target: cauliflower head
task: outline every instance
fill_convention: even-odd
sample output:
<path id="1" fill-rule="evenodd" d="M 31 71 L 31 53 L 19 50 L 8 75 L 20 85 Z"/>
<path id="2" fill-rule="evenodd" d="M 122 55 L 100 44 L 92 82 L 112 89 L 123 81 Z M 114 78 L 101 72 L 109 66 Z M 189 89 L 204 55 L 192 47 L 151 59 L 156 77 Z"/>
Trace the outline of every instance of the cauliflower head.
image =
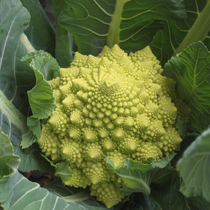
<path id="1" fill-rule="evenodd" d="M 91 194 L 104 203 L 109 208 L 118 203 L 123 199 L 123 195 L 117 188 L 124 186 L 121 178 L 114 174 L 111 174 L 106 158 L 109 157 L 113 162 L 116 167 L 122 167 L 126 158 L 131 158 L 136 161 L 146 162 L 147 158 L 152 157 L 157 160 L 174 152 L 181 141 L 181 139 L 174 126 L 177 115 L 177 109 L 172 101 L 171 96 L 174 91 L 174 81 L 161 75 L 162 69 L 159 62 L 148 47 L 134 53 L 127 54 L 116 45 L 111 49 L 105 46 L 101 53 L 96 57 L 91 55 L 87 56 L 76 52 L 74 59 L 70 67 L 60 69 L 60 76 L 50 81 L 56 100 L 56 106 L 50 117 L 42 125 L 42 131 L 41 136 L 38 142 L 42 151 L 54 161 L 68 161 L 72 171 L 76 172 L 64 183 L 67 185 L 85 188 L 90 185 Z"/>

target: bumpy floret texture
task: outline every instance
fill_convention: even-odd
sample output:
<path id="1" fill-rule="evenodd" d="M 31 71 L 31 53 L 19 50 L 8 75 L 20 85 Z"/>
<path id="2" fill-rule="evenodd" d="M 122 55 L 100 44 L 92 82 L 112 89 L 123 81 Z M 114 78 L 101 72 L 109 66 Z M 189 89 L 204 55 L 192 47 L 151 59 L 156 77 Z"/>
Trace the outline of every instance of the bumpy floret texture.
<path id="1" fill-rule="evenodd" d="M 181 139 L 174 126 L 177 115 L 177 109 L 172 101 L 171 96 L 174 92 L 174 81 L 161 75 L 162 69 L 158 61 L 151 51 L 149 47 L 135 53 L 127 54 L 116 45 L 111 49 L 105 46 L 101 53 L 96 57 L 83 55 L 77 52 L 70 68 L 60 68 L 60 77 L 53 79 L 50 83 L 56 98 L 56 106 L 50 117 L 43 123 L 41 137 L 38 142 L 43 152 L 54 161 L 68 161 L 72 170 L 76 172 L 65 184 L 72 186 L 85 188 L 90 185 L 91 194 L 95 196 L 109 208 L 121 201 L 124 198 L 118 188 L 123 186 L 123 182 L 116 174 L 111 174 L 105 158 L 109 157 L 117 168 L 123 166 L 124 161 L 127 157 L 137 161 L 146 162 L 147 158 L 153 157 L 157 160 L 174 152 L 181 141 Z"/>

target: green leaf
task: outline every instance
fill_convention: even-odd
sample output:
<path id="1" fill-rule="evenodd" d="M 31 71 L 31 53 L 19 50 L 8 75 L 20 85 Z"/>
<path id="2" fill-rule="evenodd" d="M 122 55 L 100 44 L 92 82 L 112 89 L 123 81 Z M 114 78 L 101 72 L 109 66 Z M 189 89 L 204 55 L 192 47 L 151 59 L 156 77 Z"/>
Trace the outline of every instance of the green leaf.
<path id="1" fill-rule="evenodd" d="M 195 0 L 193 1 L 189 0 L 185 0 L 185 3 L 188 15 L 194 13 L 194 15 L 192 16 L 193 15 L 188 16 L 188 20 L 191 17 L 193 17 L 194 21 L 193 26 L 192 24 L 192 20 L 190 20 L 191 22 L 190 26 L 191 24 L 190 30 L 188 27 L 188 31 L 186 35 L 179 46 L 174 53 L 174 55 L 177 53 L 182 52 L 186 47 L 194 42 L 203 41 L 203 42 L 208 40 L 205 39 L 210 39 L 209 35 L 210 31 L 210 18 L 209 14 L 210 8 L 210 4 L 209 0 L 199 1 Z M 183 31 L 183 26 L 182 29 Z M 195 14 L 196 12 L 196 16 Z"/>
<path id="2" fill-rule="evenodd" d="M 175 57 L 174 57 L 165 65 L 164 70 L 166 74 L 171 73 L 176 76 L 177 82 L 177 91 L 179 95 L 187 104 L 191 109 L 191 113 L 189 123 L 189 125 L 195 128 L 200 132 L 204 131 L 208 127 L 210 120 L 210 94 L 209 90 L 210 82 L 210 54 L 204 44 L 200 42 L 192 44 L 188 47 L 181 53 Z"/>
<path id="3" fill-rule="evenodd" d="M 164 27 L 164 19 L 182 20 L 186 18 L 186 13 L 183 4 L 177 0 L 151 0 L 147 1 L 141 0 L 132 1 L 126 0 L 104 1 L 99 1 L 91 0 L 87 1 L 79 0 L 66 0 L 70 7 L 68 8 L 60 15 L 59 20 L 61 26 L 74 35 L 75 42 L 78 48 L 78 51 L 83 54 L 90 54 L 97 55 L 105 45 L 111 47 L 115 44 L 117 44 L 124 50 L 130 52 L 140 50 L 150 43 L 156 32 Z"/>
<path id="4" fill-rule="evenodd" d="M 0 119 L 0 125 L 3 132 L 8 135 L 12 143 L 16 142 L 19 147 L 20 138 L 22 134 L 27 132 L 26 117 L 23 115 L 26 115 L 28 111 L 27 90 L 33 87 L 35 80 L 34 74 L 32 70 L 26 65 L 20 61 L 20 57 L 26 53 L 28 53 L 19 40 L 20 37 L 24 30 L 28 27 L 30 16 L 28 12 L 22 5 L 19 1 L 13 1 L 9 0 L 7 1 L 1 1 L 0 8 L 0 29 L 1 33 L 0 42 Z M 20 154 L 17 151 L 14 146 L 16 156 Z M 20 168 L 22 164 L 21 161 Z"/>
<path id="5" fill-rule="evenodd" d="M 187 148 L 199 135 L 199 134 L 192 131 L 190 133 L 188 130 L 187 134 L 186 132 L 182 142 L 181 143 L 179 149 L 179 151 L 177 151 L 177 155 L 174 158 L 172 162 L 173 162 L 172 165 L 176 166 L 177 162 L 182 156 L 184 152 Z"/>
<path id="6" fill-rule="evenodd" d="M 34 71 L 36 78 L 36 84 L 33 88 L 32 90 L 28 91 L 28 94 L 30 106 L 32 110 L 33 116 L 33 118 L 43 119 L 48 117 L 54 109 L 54 105 L 55 99 L 53 95 L 53 92 L 50 85 L 46 80 L 50 80 L 59 76 L 59 66 L 55 59 L 48 53 L 43 51 L 35 51 L 23 57 L 22 60 L 24 62 L 31 67 Z"/>
<path id="7" fill-rule="evenodd" d="M 74 210 L 80 209 L 95 210 L 101 210 L 106 209 L 103 204 L 102 204 L 91 197 L 90 194 L 89 190 L 85 189 L 87 190 L 76 189 L 72 187 L 66 186 L 56 181 L 55 182 L 51 182 L 46 185 L 45 184 L 45 188 L 59 196 L 71 205 L 71 209 Z M 49 161 L 52 166 L 55 167 L 55 171 L 54 175 L 61 178 L 62 181 L 65 185 L 65 182 L 69 180 L 69 179 L 75 172 L 71 170 L 71 169 L 68 162 L 62 162 L 54 164 L 53 162 L 43 155 L 47 161 Z"/>
<path id="8" fill-rule="evenodd" d="M 21 160 L 20 167 L 19 165 L 19 170 L 26 172 L 33 170 L 47 171 L 52 171 L 52 169 L 50 165 L 40 154 L 41 150 L 39 149 L 38 145 L 34 145 L 31 147 L 25 150 L 21 150 L 20 145 L 22 134 L 27 134 L 28 126 L 27 128 L 26 121 L 26 117 L 20 113 L 4 95 L 0 90 L 0 126 L 3 132 L 7 134 L 14 148 L 14 151 L 16 155 L 20 156 Z"/>
<path id="9" fill-rule="evenodd" d="M 52 167 L 54 167 L 55 171 L 54 175 L 57 177 L 60 177 L 63 182 L 68 181 L 69 178 L 74 174 L 76 173 L 70 169 L 70 166 L 68 162 L 61 162 L 55 163 L 47 157 L 46 156 L 42 154 L 42 155 L 45 159 L 45 160 L 49 162 Z"/>
<path id="10" fill-rule="evenodd" d="M 18 156 L 14 155 L 14 151 L 10 141 L 8 135 L 2 132 L 1 127 L 0 130 L 0 180 L 5 177 L 9 176 L 14 173 L 17 169 L 20 163 L 20 159 Z"/>
<path id="11" fill-rule="evenodd" d="M 38 170 L 44 172 L 53 173 L 54 171 L 54 169 L 50 164 L 41 154 L 41 150 L 38 145 L 39 144 L 35 143 L 29 147 L 25 149 L 21 149 L 20 144 L 21 141 L 21 146 L 23 141 L 19 140 L 20 141 L 16 142 L 13 143 L 14 146 L 15 154 L 19 155 L 21 159 L 21 163 L 18 169 L 23 172 L 29 172 L 33 170 Z M 15 143 L 15 146 L 14 144 Z"/>
<path id="12" fill-rule="evenodd" d="M 206 200 L 210 202 L 210 181 L 209 183 L 210 170 L 209 166 L 210 162 L 210 131 L 209 129 L 205 131 L 198 137 L 196 139 L 185 151 L 182 158 L 178 161 L 177 165 L 177 169 L 180 173 L 180 175 L 183 179 L 183 183 L 180 189 L 182 193 L 188 197 L 195 196 L 201 196 L 205 198 Z"/>
<path id="13" fill-rule="evenodd" d="M 69 67 L 73 57 L 73 51 L 74 41 L 73 36 L 69 33 L 65 29 L 61 27 L 58 21 L 58 18 L 61 12 L 68 7 L 68 4 L 64 1 L 66 0 L 62 0 L 56 1 L 58 0 L 52 0 L 53 8 L 55 16 L 56 24 L 56 29 L 55 56 L 57 61 L 61 67 L 65 68 Z"/>
<path id="14" fill-rule="evenodd" d="M 20 209 L 29 210 L 38 210 L 36 209 L 45 210 L 66 210 L 71 209 L 71 206 L 62 199 L 46 190 L 46 189 L 42 188 L 36 183 L 31 182 L 24 177 L 16 171 L 16 173 L 11 176 L 0 181 L 0 196 L 1 204 L 5 209 L 14 210 Z"/>
<path id="15" fill-rule="evenodd" d="M 22 137 L 21 145 L 23 149 L 28 148 L 30 146 L 40 138 L 41 134 L 41 127 L 40 120 L 37 118 L 33 118 L 32 116 L 27 119 L 27 123 L 30 130 L 27 131 L 27 133 L 25 133 Z"/>
<path id="16" fill-rule="evenodd" d="M 195 42 L 202 41 L 207 45 L 210 50 L 210 18 L 209 14 L 210 8 L 210 1 L 206 0 L 199 1 L 197 0 L 184 0 L 185 5 L 187 13 L 187 19 L 182 21 L 177 21 L 166 19 L 166 25 L 163 30 L 158 31 L 154 37 L 152 42 L 150 45 L 153 52 L 157 57 L 161 61 L 162 65 L 166 63 L 171 57 L 171 56 L 181 52 L 189 45 Z"/>
<path id="17" fill-rule="evenodd" d="M 54 56 L 55 54 L 55 30 L 53 26 L 48 18 L 39 1 L 33 0 L 21 0 L 21 1 L 23 5 L 29 12 L 31 16 L 31 20 L 28 28 L 25 32 L 25 33 L 29 39 L 29 40 L 34 47 L 39 50 L 41 49 L 50 53 Z"/>
<path id="18" fill-rule="evenodd" d="M 76 173 L 73 171 L 71 171 L 69 164 L 70 163 L 64 162 L 60 162 L 62 163 L 58 163 L 54 165 L 55 169 L 55 173 L 54 175 L 61 178 L 64 183 L 74 174 Z"/>
<path id="19" fill-rule="evenodd" d="M 62 184 L 60 179 L 55 179 L 55 180 L 48 182 L 47 181 L 44 187 L 48 190 L 48 191 L 57 195 L 66 201 L 71 206 L 71 210 L 103 210 L 107 209 L 104 205 L 97 201 L 92 197 L 91 198 L 90 193 L 88 189 L 75 188 L 67 186 L 65 186 Z M 115 209 L 113 208 L 109 209 L 111 210 Z"/>
<path id="20" fill-rule="evenodd" d="M 36 78 L 36 84 L 32 90 L 28 91 L 29 103 L 31 107 L 33 115 L 27 119 L 27 124 L 30 130 L 28 133 L 23 136 L 22 144 L 22 148 L 26 148 L 33 144 L 36 140 L 40 138 L 41 134 L 41 129 L 40 120 L 46 118 L 50 115 L 54 108 L 55 104 L 55 99 L 53 95 L 53 92 L 50 85 L 46 80 L 50 80 L 59 76 L 59 70 L 60 68 L 56 60 L 48 53 L 41 50 L 40 51 L 36 51 L 28 54 L 21 59 L 25 63 L 31 67 L 34 71 Z"/>
<path id="21" fill-rule="evenodd" d="M 33 116 L 35 118 L 43 119 L 48 117 L 50 115 L 54 108 L 54 105 L 55 99 L 53 95 L 53 92 L 49 83 L 43 78 L 43 74 L 42 74 L 36 69 L 34 69 L 34 70 L 36 77 L 36 84 L 32 90 L 28 91 L 29 102 L 32 110 Z"/>
<path id="22" fill-rule="evenodd" d="M 158 210 L 162 210 L 160 206 L 149 196 L 147 196 L 141 193 L 134 193 L 129 197 L 129 201 L 128 201 L 122 205 L 122 210 L 126 209 L 127 210 Z"/>
<path id="23" fill-rule="evenodd" d="M 43 75 L 45 80 L 51 80 L 59 76 L 59 70 L 60 68 L 56 60 L 48 53 L 41 50 L 37 51 L 35 51 L 24 56 L 21 60 L 22 61 L 28 65 L 33 69 L 39 70 Z"/>
<path id="24" fill-rule="evenodd" d="M 41 130 L 40 119 L 42 119 L 46 118 L 50 115 L 54 108 L 55 103 L 55 99 L 53 95 L 53 92 L 49 83 L 43 78 L 43 74 L 42 74 L 36 69 L 34 69 L 34 70 L 36 77 L 36 84 L 32 90 L 28 91 L 29 103 L 31 107 L 33 115 L 27 119 L 27 124 L 30 130 L 27 134 L 23 136 L 23 139 L 21 143 L 23 149 L 27 148 L 28 147 L 34 143 L 41 135 Z"/>
<path id="25" fill-rule="evenodd" d="M 30 66 L 34 69 L 36 69 L 43 74 L 45 80 L 50 80 L 59 76 L 59 72 L 60 66 L 59 68 L 58 64 L 55 59 L 51 57 L 51 58 L 38 57 L 38 58 L 33 59 L 33 60 L 30 64 Z"/>
<path id="26" fill-rule="evenodd" d="M 14 148 L 14 153 L 19 156 L 20 156 L 21 160 L 20 167 L 19 165 L 19 170 L 26 172 L 28 172 L 32 170 L 38 170 L 47 172 L 52 171 L 52 167 L 50 165 L 40 154 L 41 150 L 39 149 L 38 145 L 34 145 L 31 147 L 25 150 L 21 150 L 20 145 L 21 139 L 23 132 L 26 136 L 28 128 L 26 124 L 26 117 L 19 112 L 13 105 L 4 95 L 1 90 L 0 92 L 0 126 L 3 132 L 8 135 L 9 138 Z"/>
<path id="27" fill-rule="evenodd" d="M 152 193 L 151 195 L 152 199 L 159 203 L 163 209 L 178 210 L 176 209 L 183 210 L 199 210 L 197 209 L 208 210 L 210 207 L 210 203 L 206 201 L 203 197 L 196 196 L 189 198 L 185 197 L 179 190 L 182 182 L 177 172 L 171 174 L 171 178 L 169 182 L 164 184 L 156 185 L 153 184 L 151 187 L 152 189 Z"/>
<path id="28" fill-rule="evenodd" d="M 31 182 L 24 177 L 16 171 L 14 174 L 1 180 L 0 183 L 0 196 L 1 204 L 5 209 L 14 210 L 18 209 L 31 210 L 64 210 L 103 210 L 107 209 L 101 204 L 86 194 L 78 193 L 78 189 L 68 187 L 63 185 L 60 181 L 56 180 L 54 181 L 46 182 L 46 183 L 43 189 L 36 183 Z M 59 197 L 63 196 L 64 197 L 68 195 L 72 200 L 68 203 Z"/>
<path id="29" fill-rule="evenodd" d="M 34 72 L 28 66 L 21 62 L 19 58 L 23 56 L 27 52 L 23 46 L 20 42 L 20 36 L 27 27 L 29 26 L 30 16 L 28 12 L 22 5 L 20 1 L 16 0 L 8 0 L 6 1 L 1 1 L 0 4 L 0 52 L 0 89 L 8 99 L 11 103 L 25 115 L 27 115 L 28 111 L 27 90 L 29 90 L 34 86 L 35 82 Z"/>
<path id="30" fill-rule="evenodd" d="M 28 129 L 26 123 L 26 117 L 17 109 L 16 108 L 6 97 L 2 91 L 0 89 L 0 117 L 1 115 L 0 121 L 0 125 L 2 128 L 3 132 L 4 132 L 9 135 L 9 138 L 12 135 L 11 130 L 14 129 L 19 130 L 22 134 L 27 132 Z"/>
<path id="31" fill-rule="evenodd" d="M 125 186 L 120 190 L 124 191 L 125 195 L 129 195 L 133 192 L 141 192 L 145 194 L 145 195 L 149 195 L 151 191 L 150 187 L 150 183 L 160 183 L 164 182 L 167 178 L 167 176 L 173 172 L 173 168 L 169 165 L 169 163 L 174 156 L 175 154 L 172 155 L 161 159 L 156 162 L 155 163 L 153 158 L 148 159 L 148 163 L 146 164 L 143 163 L 138 161 L 135 161 L 131 159 L 126 159 L 124 162 L 124 166 L 119 168 L 116 168 L 113 163 L 109 158 L 107 158 L 107 162 L 110 166 L 112 172 L 117 174 L 118 175 L 125 181 Z"/>
<path id="32" fill-rule="evenodd" d="M 1 0 L 0 3 L 0 71 L 0 126 L 3 132 L 8 135 L 13 146 L 15 155 L 20 156 L 21 162 L 18 169 L 24 172 L 28 172 L 32 170 L 38 170 L 48 172 L 53 171 L 50 165 L 40 154 L 40 150 L 37 144 L 23 151 L 20 146 L 22 135 L 27 132 L 28 128 L 26 122 L 26 116 L 28 115 L 29 109 L 27 91 L 31 89 L 35 84 L 36 80 L 34 72 L 29 66 L 20 61 L 20 58 L 26 54 L 27 50 L 21 42 L 20 37 L 29 24 L 30 16 L 27 10 L 24 8 L 19 0 L 9 0 L 5 1 Z"/>
<path id="33" fill-rule="evenodd" d="M 29 128 L 33 133 L 29 132 L 25 135 L 23 137 L 21 144 L 23 148 L 27 148 L 29 146 L 38 139 L 40 138 L 41 134 L 41 130 L 40 119 L 42 119 L 46 118 L 50 115 L 54 108 L 55 104 L 55 98 L 53 95 L 53 91 L 51 88 L 50 84 L 43 78 L 43 74 L 40 73 L 39 70 L 35 69 L 34 70 L 36 77 L 36 84 L 32 90 L 28 91 L 28 96 L 29 104 L 30 104 L 33 115 L 29 118 L 27 120 L 27 124 Z M 32 134 L 31 136 L 29 135 Z"/>
<path id="34" fill-rule="evenodd" d="M 40 136 L 41 130 L 40 119 L 36 118 L 35 118 L 32 116 L 31 116 L 27 118 L 27 124 L 30 130 L 34 132 L 32 133 L 38 138 L 40 138 L 41 134 Z"/>

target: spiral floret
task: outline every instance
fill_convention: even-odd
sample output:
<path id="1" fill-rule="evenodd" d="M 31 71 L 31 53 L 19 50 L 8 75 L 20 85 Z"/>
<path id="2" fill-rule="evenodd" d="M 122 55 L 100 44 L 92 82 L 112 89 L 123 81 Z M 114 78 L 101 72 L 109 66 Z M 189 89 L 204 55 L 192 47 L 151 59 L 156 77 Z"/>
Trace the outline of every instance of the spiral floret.
<path id="1" fill-rule="evenodd" d="M 104 182 L 101 184 L 93 184 L 91 187 L 91 194 L 92 196 L 96 196 L 99 201 L 103 202 L 106 206 L 108 208 L 110 208 L 118 203 L 122 200 L 124 196 L 122 195 L 121 191 L 118 190 L 112 182 Z"/>
<path id="2" fill-rule="evenodd" d="M 171 98 L 174 91 L 174 81 L 161 75 L 162 69 L 159 62 L 148 47 L 135 53 L 127 54 L 116 45 L 112 48 L 104 47 L 103 51 L 96 57 L 83 55 L 77 52 L 74 59 L 69 68 L 60 68 L 60 78 L 53 79 L 50 83 L 56 98 L 56 106 L 49 119 L 45 120 L 42 125 L 42 132 L 41 137 L 38 141 L 40 147 L 46 156 L 50 156 L 55 161 L 65 161 L 69 162 L 71 170 L 76 172 L 64 184 L 76 187 L 83 187 L 90 186 L 91 194 L 104 203 L 109 208 L 121 201 L 124 197 L 118 187 L 123 187 L 123 181 L 118 183 L 119 177 L 115 174 L 111 173 L 107 162 L 107 157 L 113 161 L 115 167 L 122 167 L 126 158 L 132 158 L 136 161 L 146 162 L 148 158 L 153 158 L 156 160 L 169 155 L 177 149 L 181 140 L 174 126 L 177 116 L 177 110 Z M 179 115 L 185 122 L 186 120 L 182 114 L 188 109 L 184 108 Z"/>

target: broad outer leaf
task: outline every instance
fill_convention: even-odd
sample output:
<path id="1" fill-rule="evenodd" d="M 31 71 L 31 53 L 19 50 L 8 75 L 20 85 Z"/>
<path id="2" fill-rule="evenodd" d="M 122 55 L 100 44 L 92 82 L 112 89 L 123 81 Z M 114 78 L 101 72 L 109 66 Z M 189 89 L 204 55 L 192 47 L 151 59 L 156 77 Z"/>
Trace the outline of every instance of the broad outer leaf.
<path id="1" fill-rule="evenodd" d="M 180 173 L 180 177 L 181 176 L 183 180 L 183 184 L 181 186 L 181 192 L 188 197 L 195 196 L 201 196 L 205 198 L 206 200 L 210 202 L 210 184 L 209 180 L 210 174 L 210 166 L 209 168 L 210 162 L 210 129 L 209 129 L 205 131 L 185 150 L 185 151 L 182 158 L 178 161 L 177 165 L 177 169 Z"/>
<path id="2" fill-rule="evenodd" d="M 204 0 L 201 1 L 197 0 L 184 0 L 185 7 L 187 12 L 187 19 L 182 21 L 178 21 L 166 19 L 166 25 L 163 29 L 158 31 L 156 35 L 153 38 L 152 42 L 150 46 L 153 52 L 161 62 L 163 66 L 171 57 L 171 56 L 181 52 L 188 46 L 194 42 L 203 41 L 210 50 L 210 17 L 209 13 L 210 9 L 210 0 Z"/>
<path id="3" fill-rule="evenodd" d="M 124 162 L 124 166 L 119 168 L 116 168 L 113 163 L 109 158 L 107 158 L 107 162 L 110 166 L 112 172 L 117 174 L 118 175 L 125 181 L 125 186 L 120 190 L 124 191 L 124 194 L 127 195 L 131 194 L 133 192 L 141 192 L 145 194 L 145 195 L 149 195 L 151 191 L 150 186 L 149 188 L 151 182 L 157 183 L 161 183 L 165 181 L 163 180 L 166 180 L 168 175 L 172 173 L 174 171 L 172 167 L 168 164 L 174 156 L 174 154 L 168 157 L 164 158 L 163 158 L 155 163 L 153 158 L 148 159 L 148 163 L 145 164 L 141 162 L 132 160 L 133 159 L 126 159 Z"/>
<path id="4" fill-rule="evenodd" d="M 88 189 L 84 190 L 83 188 L 82 190 L 77 188 L 62 185 L 58 180 L 56 180 L 52 182 L 48 182 L 45 187 L 46 188 L 51 192 L 52 192 L 59 196 L 71 205 L 71 210 L 81 210 L 85 209 L 90 210 L 102 210 L 107 209 L 102 203 L 98 202 L 93 198 L 90 195 L 90 193 Z M 71 169 L 68 162 L 62 162 L 54 164 L 53 162 L 43 155 L 47 161 L 49 161 L 52 166 L 55 167 L 55 171 L 54 175 L 61 178 L 63 183 L 65 184 L 65 182 L 69 180 L 69 179 L 75 172 L 71 170 Z"/>
<path id="5" fill-rule="evenodd" d="M 133 193 L 129 198 L 129 200 L 125 203 L 123 203 L 122 210 L 126 209 L 127 210 L 158 210 L 162 210 L 162 208 L 158 205 L 160 204 L 155 203 L 150 196 L 147 196 L 141 193 Z"/>
<path id="6" fill-rule="evenodd" d="M 28 11 L 24 8 L 19 0 L 6 0 L 8 1 L 1 0 L 0 3 L 0 88 L 4 93 L 5 96 L 9 99 L 11 103 L 25 115 L 26 115 L 28 111 L 27 90 L 31 89 L 35 83 L 35 79 L 33 71 L 28 66 L 21 62 L 19 58 L 23 56 L 27 52 L 22 45 L 19 40 L 20 36 L 29 25 L 30 17 Z"/>
<path id="7" fill-rule="evenodd" d="M 193 44 L 186 48 L 183 52 L 179 54 L 175 57 L 168 61 L 164 68 L 164 72 L 169 73 L 169 72 L 176 76 L 177 84 L 177 91 L 179 95 L 188 105 L 191 109 L 191 113 L 189 122 L 190 126 L 195 127 L 200 133 L 207 128 L 210 122 L 210 88 L 210 54 L 204 44 L 200 42 Z"/>
<path id="8" fill-rule="evenodd" d="M 26 125 L 26 117 L 17 110 L 10 101 L 6 98 L 2 92 L 1 90 L 0 92 L 0 126 L 2 130 L 6 134 L 7 134 L 14 148 L 14 153 L 19 156 L 20 156 L 21 160 L 20 167 L 19 165 L 19 170 L 20 170 L 24 172 L 28 172 L 32 170 L 39 170 L 45 172 L 53 171 L 50 165 L 40 154 L 41 150 L 39 149 L 38 145 L 34 145 L 31 147 L 25 150 L 21 150 L 20 145 L 22 134 L 27 134 L 28 127 Z"/>
<path id="9" fill-rule="evenodd" d="M 172 174 L 170 181 L 170 182 L 167 183 L 162 185 L 152 185 L 152 192 L 151 197 L 157 202 L 161 205 L 162 209 L 171 210 L 197 210 L 199 209 L 206 210 L 210 209 L 210 203 L 206 201 L 203 197 L 199 197 L 199 196 L 188 198 L 186 197 L 179 191 L 181 182 L 181 178 L 180 178 L 178 173 L 176 172 Z"/>
<path id="10" fill-rule="evenodd" d="M 54 178 L 47 182 L 45 182 L 45 185 L 43 187 L 47 189 L 49 191 L 55 194 L 56 194 L 61 197 L 64 196 L 72 195 L 76 193 L 80 190 L 80 188 L 76 188 L 65 185 L 64 186 L 60 178 Z"/>
<path id="11" fill-rule="evenodd" d="M 28 129 L 26 123 L 26 118 L 7 98 L 1 90 L 0 91 L 0 127 L 1 127 L 3 132 L 9 135 L 9 137 L 10 139 L 13 134 L 16 135 L 17 137 L 21 137 L 21 133 L 26 133 Z"/>
<path id="12" fill-rule="evenodd" d="M 15 142 L 14 148 L 15 150 L 15 154 L 17 154 L 19 155 L 21 159 L 21 163 L 18 169 L 23 172 L 29 172 L 33 170 L 38 170 L 44 172 L 53 173 L 54 171 L 54 169 L 49 163 L 41 154 L 41 150 L 38 145 L 36 143 L 25 149 L 21 149 L 20 143 L 21 144 L 23 143 L 19 141 L 19 142 Z M 18 145 L 16 144 L 18 143 Z"/>
<path id="13" fill-rule="evenodd" d="M 25 150 L 21 150 L 20 145 L 22 134 L 26 133 L 28 129 L 26 125 L 26 117 L 29 108 L 27 92 L 29 90 L 34 86 L 36 79 L 33 70 L 27 65 L 20 61 L 20 58 L 28 52 L 26 50 L 20 41 L 20 36 L 29 25 L 30 17 L 28 11 L 24 8 L 19 0 L 0 0 L 0 126 L 3 132 L 8 135 L 13 146 L 15 155 L 20 156 L 21 160 L 19 170 L 26 172 L 33 170 L 48 171 L 53 171 L 50 165 L 40 154 L 40 149 L 35 145 Z"/>
<path id="14" fill-rule="evenodd" d="M 72 194 L 79 190 L 64 186 L 58 181 L 46 183 L 45 188 L 42 188 L 36 183 L 31 182 L 24 177 L 16 171 L 12 176 L 5 178 L 0 181 L 0 198 L 1 204 L 5 209 L 14 210 L 20 209 L 29 210 L 38 210 L 36 209 L 43 210 L 104 210 L 106 209 L 103 205 L 96 201 L 88 195 L 84 193 L 83 194 L 79 193 L 75 195 Z M 72 198 L 72 202 L 67 203 L 62 198 L 61 200 L 60 196 L 65 196 L 70 195 L 69 197 Z"/>
<path id="15" fill-rule="evenodd" d="M 183 3 L 177 0 L 137 0 L 133 1 L 127 0 L 112 0 L 102 1 L 90 0 L 86 1 L 82 0 L 65 0 L 71 6 L 68 8 L 60 15 L 59 20 L 61 26 L 74 35 L 74 38 L 79 52 L 83 54 L 90 54 L 97 55 L 106 44 L 109 48 L 116 44 L 117 44 L 124 50 L 128 52 L 140 50 L 150 43 L 156 32 L 164 27 L 163 23 L 163 19 L 167 19 L 182 20 L 186 18 L 186 14 Z"/>
<path id="16" fill-rule="evenodd" d="M 19 155 L 14 145 L 14 142 L 19 142 L 22 134 L 26 133 L 28 129 L 26 123 L 26 118 L 21 112 L 26 115 L 28 111 L 27 90 L 31 88 L 34 84 L 34 79 L 35 79 L 33 71 L 26 65 L 20 61 L 20 57 L 26 53 L 25 49 L 19 40 L 20 36 L 23 32 L 28 26 L 30 18 L 28 11 L 22 7 L 21 1 L 9 0 L 7 1 L 0 1 L 0 29 L 1 33 L 0 40 L 0 120 L 0 125 L 3 132 L 6 133 L 13 144 L 15 150 L 15 154 Z M 17 143 L 18 147 L 20 145 Z"/>
<path id="17" fill-rule="evenodd" d="M 45 188 L 51 192 L 57 195 L 66 201 L 71 206 L 71 210 L 107 210 L 107 209 L 102 203 L 97 201 L 92 197 L 91 198 L 90 193 L 88 189 L 74 188 L 75 187 L 66 186 L 62 184 L 60 179 L 55 179 L 55 180 L 48 182 L 47 181 L 44 187 Z M 113 206 L 110 210 L 114 210 Z"/>
<path id="18" fill-rule="evenodd" d="M 58 18 L 61 12 L 68 7 L 68 4 L 64 1 L 66 0 L 52 0 L 53 8 L 55 16 L 56 24 L 56 35 L 55 40 L 56 38 L 55 47 L 55 56 L 57 61 L 61 67 L 65 68 L 69 67 L 73 57 L 72 53 L 74 42 L 73 36 L 69 33 L 65 29 L 61 27 L 58 21 Z"/>
<path id="19" fill-rule="evenodd" d="M 163 209 L 177 210 L 192 210 L 188 208 L 187 202 L 187 198 L 179 191 L 180 183 L 180 177 L 176 173 L 171 177 L 171 181 L 168 183 L 164 185 L 153 185 L 152 188 L 152 195 L 151 193 L 152 198 L 156 201 L 161 205 Z"/>
<path id="20" fill-rule="evenodd" d="M 8 135 L 2 132 L 1 127 L 0 130 L 0 180 L 4 177 L 6 177 L 14 173 L 17 169 L 20 163 L 20 159 L 18 156 L 14 155 L 14 150 L 10 141 Z"/>
<path id="21" fill-rule="evenodd" d="M 188 130 L 187 134 L 186 132 L 183 138 L 183 140 L 180 145 L 179 151 L 178 151 L 176 156 L 174 157 L 172 165 L 174 165 L 174 167 L 177 163 L 177 162 L 182 156 L 184 152 L 187 148 L 199 135 L 200 134 L 196 133 L 193 129 L 190 133 Z"/>
<path id="22" fill-rule="evenodd" d="M 36 209 L 43 210 L 71 210 L 71 206 L 62 199 L 46 190 L 46 189 L 42 188 L 36 183 L 31 182 L 24 177 L 17 171 L 16 172 L 16 173 L 11 176 L 0 181 L 0 198 L 1 204 L 5 209 L 14 210 L 18 210 L 22 209 L 27 210 L 38 210 Z"/>
<path id="23" fill-rule="evenodd" d="M 55 30 L 53 26 L 49 20 L 46 14 L 38 0 L 21 0 L 21 1 L 23 5 L 29 12 L 31 16 L 31 20 L 28 28 L 25 32 L 31 43 L 34 47 L 35 49 L 39 50 L 41 49 L 50 53 L 54 56 L 55 54 Z"/>

